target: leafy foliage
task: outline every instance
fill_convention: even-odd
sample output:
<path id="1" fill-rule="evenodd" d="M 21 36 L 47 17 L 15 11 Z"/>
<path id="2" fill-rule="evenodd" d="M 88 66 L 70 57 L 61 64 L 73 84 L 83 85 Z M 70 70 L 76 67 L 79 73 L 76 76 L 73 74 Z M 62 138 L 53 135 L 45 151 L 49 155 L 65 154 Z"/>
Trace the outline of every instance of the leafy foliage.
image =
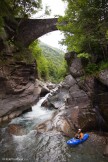
<path id="1" fill-rule="evenodd" d="M 99 70 L 101 70 L 108 69 L 108 61 L 103 61 L 100 63 Z"/>
<path id="2" fill-rule="evenodd" d="M 64 60 L 64 57 L 63 52 L 62 52 L 59 50 L 49 46 L 43 43 L 35 41 L 35 42 L 31 44 L 33 45 L 30 45 L 30 49 L 32 50 L 33 55 L 36 60 L 38 67 L 38 71 L 40 78 L 44 80 L 48 80 L 52 82 L 59 82 L 63 79 L 66 74 L 66 64 Z"/>
<path id="3" fill-rule="evenodd" d="M 94 63 L 89 63 L 85 69 L 85 72 L 90 75 L 91 74 L 96 74 L 98 71 L 98 65 L 97 65 Z"/>
<path id="4" fill-rule="evenodd" d="M 90 63 L 86 66 L 85 71 L 86 75 L 96 75 L 94 76 L 98 75 L 99 72 L 103 70 L 108 69 L 108 61 L 103 61 L 99 64 L 94 63 Z"/>
<path id="5" fill-rule="evenodd" d="M 0 6 L 1 10 L 0 15 L 5 16 L 14 15 L 16 17 L 21 17 L 19 18 L 24 17 L 29 17 L 33 14 L 37 13 L 40 8 L 42 7 L 41 4 L 41 0 L 3 0 L 3 1 L 1 0 L 0 2 Z"/>
<path id="6" fill-rule="evenodd" d="M 0 0 L 0 38 L 1 36 L 3 40 L 3 34 L 7 35 L 6 34 L 4 28 L 4 17 L 7 18 L 13 22 L 17 24 L 17 21 L 15 19 L 16 17 L 21 18 L 27 18 L 34 14 L 36 14 L 41 8 L 42 10 L 42 5 L 41 1 L 43 0 Z"/>
<path id="7" fill-rule="evenodd" d="M 55 65 L 60 66 L 61 64 L 64 60 L 64 55 L 63 51 L 62 51 L 58 49 L 45 44 L 43 42 L 39 42 L 39 47 L 41 48 L 44 55 L 47 59 L 48 60 L 52 60 Z"/>
<path id="8" fill-rule="evenodd" d="M 76 56 L 79 58 L 84 58 L 89 59 L 91 57 L 90 54 L 86 53 L 81 53 Z"/>
<path id="9" fill-rule="evenodd" d="M 49 77 L 49 79 L 53 82 L 61 82 L 59 81 L 63 80 L 64 76 L 66 75 L 67 67 L 66 63 L 64 59 L 64 55 L 63 51 L 62 51 L 58 49 L 45 44 L 41 42 L 39 42 L 40 47 L 42 50 L 43 54 L 46 58 L 48 61 Z"/>
<path id="10" fill-rule="evenodd" d="M 64 17 L 59 17 L 59 22 L 65 22 L 65 26 L 59 25 L 59 29 L 64 31 L 65 38 L 62 42 L 62 44 L 64 44 L 68 46 L 68 51 L 74 51 L 77 53 L 77 57 L 81 58 L 82 60 L 86 59 L 85 74 L 94 75 L 98 73 L 106 68 L 108 68 L 108 1 L 106 0 L 79 0 L 74 0 L 76 1 L 70 0 L 62 0 L 67 2 L 68 6 Z"/>
<path id="11" fill-rule="evenodd" d="M 59 26 L 59 29 L 63 30 L 65 35 L 65 38 L 63 42 L 61 42 L 65 44 L 68 46 L 68 50 L 71 51 L 75 51 L 78 53 L 87 53 L 91 55 L 93 59 L 94 58 L 97 59 L 97 62 L 108 59 L 108 4 L 107 0 L 82 0 L 74 0 L 76 1 L 70 0 L 63 0 L 66 1 L 68 4 L 68 6 L 64 17 L 60 17 L 59 21 L 65 21 L 66 23 L 67 24 L 63 26 Z"/>
<path id="12" fill-rule="evenodd" d="M 38 41 L 33 42 L 30 46 L 30 50 L 31 50 L 34 57 L 36 59 L 37 65 L 39 76 L 41 78 L 45 80 L 49 79 L 48 78 L 48 72 L 47 61 L 43 55 L 42 56 L 42 52 L 40 48 L 39 49 Z"/>

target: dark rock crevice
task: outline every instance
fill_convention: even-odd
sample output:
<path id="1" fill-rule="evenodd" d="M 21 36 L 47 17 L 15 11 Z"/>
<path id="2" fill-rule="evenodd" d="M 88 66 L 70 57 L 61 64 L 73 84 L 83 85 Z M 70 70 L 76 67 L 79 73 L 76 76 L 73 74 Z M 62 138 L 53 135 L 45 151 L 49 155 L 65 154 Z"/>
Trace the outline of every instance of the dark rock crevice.
<path id="1" fill-rule="evenodd" d="M 97 113 L 96 112 L 97 116 L 97 119 L 99 123 L 99 129 L 101 130 L 108 131 L 108 86 L 102 83 L 99 79 L 95 79 L 95 83 L 94 92 L 95 92 L 94 94 L 94 98 L 93 102 L 95 109 Z"/>

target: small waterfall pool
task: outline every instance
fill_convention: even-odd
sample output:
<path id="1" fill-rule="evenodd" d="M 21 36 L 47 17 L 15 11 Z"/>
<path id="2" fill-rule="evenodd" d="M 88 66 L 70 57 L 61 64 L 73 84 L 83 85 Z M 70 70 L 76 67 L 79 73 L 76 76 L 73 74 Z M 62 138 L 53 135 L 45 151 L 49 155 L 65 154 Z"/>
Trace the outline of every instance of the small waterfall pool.
<path id="1" fill-rule="evenodd" d="M 10 124 L 21 124 L 25 126 L 27 130 L 28 129 L 31 129 L 31 131 L 33 127 L 42 123 L 47 120 L 51 119 L 55 111 L 56 110 L 50 110 L 46 108 L 41 106 L 42 102 L 47 98 L 49 94 L 46 95 L 46 96 L 40 99 L 36 105 L 32 106 L 32 111 L 30 112 L 28 112 L 24 114 L 19 117 L 16 118 L 12 120 Z"/>
<path id="2" fill-rule="evenodd" d="M 38 103 L 32 107 L 32 111 L 25 114 L 12 120 L 10 124 L 17 124 L 23 126 L 23 127 L 26 131 L 26 133 L 22 135 L 11 135 L 8 131 L 8 126 L 5 126 L 1 128 L 0 133 L 0 161 L 13 161 L 11 162 L 17 161 L 38 162 L 107 162 L 108 159 L 102 155 L 103 148 L 102 145 L 96 145 L 95 141 L 93 140 L 93 136 L 89 138 L 86 142 L 76 147 L 72 148 L 68 146 L 67 147 L 66 141 L 69 139 L 61 135 L 61 133 L 56 131 L 57 130 L 48 131 L 41 133 L 37 133 L 36 126 L 48 120 L 52 119 L 53 116 L 56 110 L 50 110 L 43 107 L 41 107 L 41 103 L 47 98 L 49 94 L 44 97 L 40 99 Z"/>

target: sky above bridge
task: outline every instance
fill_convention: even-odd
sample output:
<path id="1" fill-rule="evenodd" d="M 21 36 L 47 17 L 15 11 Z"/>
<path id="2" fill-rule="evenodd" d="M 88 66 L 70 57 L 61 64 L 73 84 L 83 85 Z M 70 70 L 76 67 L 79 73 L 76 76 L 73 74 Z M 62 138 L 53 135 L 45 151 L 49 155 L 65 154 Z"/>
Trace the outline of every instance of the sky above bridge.
<path id="1" fill-rule="evenodd" d="M 55 15 L 61 15 L 63 16 L 65 12 L 66 6 L 67 6 L 66 3 L 65 3 L 61 0 L 42 0 L 43 8 L 43 10 L 37 14 L 36 13 L 36 17 L 33 18 L 53 18 L 57 16 Z M 50 33 L 49 33 L 39 38 L 39 40 L 40 40 L 45 43 L 51 46 L 56 47 L 64 51 L 66 51 L 66 47 L 59 44 L 59 40 L 60 42 L 64 37 L 63 33 L 59 31 L 55 31 Z M 44 14 L 45 7 L 46 5 L 49 6 L 50 10 L 51 8 L 51 12 L 50 16 L 44 17 L 44 16 L 42 17 L 40 16 Z"/>

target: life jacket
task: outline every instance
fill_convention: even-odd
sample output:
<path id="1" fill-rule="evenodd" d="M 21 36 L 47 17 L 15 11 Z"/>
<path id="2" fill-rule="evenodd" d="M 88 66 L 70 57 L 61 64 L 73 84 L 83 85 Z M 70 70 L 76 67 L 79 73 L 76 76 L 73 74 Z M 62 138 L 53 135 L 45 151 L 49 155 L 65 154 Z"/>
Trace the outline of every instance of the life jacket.
<path id="1" fill-rule="evenodd" d="M 82 131 L 79 135 L 79 138 L 82 139 L 84 135 L 83 135 Z"/>
<path id="2" fill-rule="evenodd" d="M 82 133 L 77 133 L 75 136 L 76 139 L 82 139 L 83 137 L 83 133 L 81 132 Z"/>

